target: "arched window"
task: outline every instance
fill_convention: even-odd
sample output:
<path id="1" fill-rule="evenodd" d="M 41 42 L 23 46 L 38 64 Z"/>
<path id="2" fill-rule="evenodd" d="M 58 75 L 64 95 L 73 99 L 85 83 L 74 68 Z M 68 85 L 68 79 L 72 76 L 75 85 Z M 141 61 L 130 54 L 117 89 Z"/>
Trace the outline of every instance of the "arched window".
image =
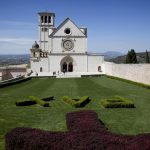
<path id="1" fill-rule="evenodd" d="M 47 16 L 45 16 L 45 23 L 47 23 Z"/>
<path id="2" fill-rule="evenodd" d="M 101 72 L 101 66 L 98 66 L 98 72 Z"/>
<path id="3" fill-rule="evenodd" d="M 36 57 L 36 53 L 34 51 L 33 53 L 33 57 Z"/>
<path id="4" fill-rule="evenodd" d="M 49 16 L 48 19 L 48 23 L 51 23 L 51 16 Z"/>

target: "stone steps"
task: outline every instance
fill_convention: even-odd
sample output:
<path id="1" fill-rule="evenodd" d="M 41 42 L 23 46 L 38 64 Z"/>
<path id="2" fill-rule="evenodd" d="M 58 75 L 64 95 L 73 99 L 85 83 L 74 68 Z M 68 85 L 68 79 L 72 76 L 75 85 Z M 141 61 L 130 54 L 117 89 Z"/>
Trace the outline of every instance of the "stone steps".
<path id="1" fill-rule="evenodd" d="M 55 76 L 57 77 L 55 78 L 80 78 L 82 75 L 87 76 L 92 76 L 93 74 L 93 76 L 97 75 L 101 75 L 104 73 L 96 72 L 67 72 L 64 74 L 65 73 L 61 73 L 54 75 Z M 53 72 L 52 74 L 52 72 L 40 72 L 39 71 L 38 76 L 36 72 L 33 73 L 29 76 L 34 77 L 53 77 Z"/>
<path id="2" fill-rule="evenodd" d="M 80 78 L 81 76 L 82 75 L 77 75 L 73 74 L 75 75 L 71 74 L 73 75 L 67 74 L 63 75 L 57 75 L 56 78 Z"/>

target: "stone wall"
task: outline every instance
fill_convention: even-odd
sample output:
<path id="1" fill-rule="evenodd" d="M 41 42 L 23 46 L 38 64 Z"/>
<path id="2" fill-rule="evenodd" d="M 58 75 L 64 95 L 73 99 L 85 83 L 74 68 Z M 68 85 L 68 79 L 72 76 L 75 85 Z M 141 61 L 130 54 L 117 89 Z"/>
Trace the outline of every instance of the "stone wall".
<path id="1" fill-rule="evenodd" d="M 27 71 L 26 67 L 17 67 L 13 66 L 15 67 L 0 67 L 0 80 L 6 80 L 10 79 L 15 78 L 18 76 L 20 76 L 25 75 Z"/>
<path id="2" fill-rule="evenodd" d="M 117 64 L 106 62 L 105 63 L 103 67 L 103 70 L 105 74 L 113 76 L 122 78 L 134 81 L 143 83 L 148 84 L 150 84 L 150 64 Z"/>

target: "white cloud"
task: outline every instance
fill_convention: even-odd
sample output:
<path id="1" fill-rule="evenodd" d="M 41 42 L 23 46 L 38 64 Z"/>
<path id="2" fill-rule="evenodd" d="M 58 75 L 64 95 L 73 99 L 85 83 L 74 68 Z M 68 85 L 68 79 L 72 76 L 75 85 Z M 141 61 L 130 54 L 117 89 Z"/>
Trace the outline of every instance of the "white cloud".
<path id="1" fill-rule="evenodd" d="M 32 44 L 35 40 L 36 39 L 26 38 L 1 38 L 0 36 L 0 42 L 8 43 L 12 43 L 21 45 L 25 45 Z"/>
<path id="2" fill-rule="evenodd" d="M 23 54 L 30 53 L 30 49 L 32 45 L 21 45 L 12 43 L 2 42 L 4 43 L 0 43 L 0 54 Z"/>
<path id="3" fill-rule="evenodd" d="M 21 54 L 30 53 L 30 47 L 31 49 L 33 42 L 34 44 L 35 39 L 27 38 L 1 38 L 0 36 L 0 54 Z"/>
<path id="4" fill-rule="evenodd" d="M 34 42 L 37 38 L 37 31 L 38 27 L 37 23 L 30 22 L 14 21 L 1 20 L 0 23 L 0 54 L 6 54 L 21 53 L 28 53 L 31 51 L 29 50 Z"/>
<path id="5" fill-rule="evenodd" d="M 17 21 L 13 21 L 1 20 L 0 23 L 2 25 L 9 25 L 22 26 L 37 26 L 37 24 L 32 22 L 27 22 Z"/>

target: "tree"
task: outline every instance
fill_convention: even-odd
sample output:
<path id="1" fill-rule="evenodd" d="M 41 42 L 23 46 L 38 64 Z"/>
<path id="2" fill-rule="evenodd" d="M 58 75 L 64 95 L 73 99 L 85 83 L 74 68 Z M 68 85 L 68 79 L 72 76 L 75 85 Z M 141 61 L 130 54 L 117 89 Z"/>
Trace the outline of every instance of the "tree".
<path id="1" fill-rule="evenodd" d="M 130 63 L 131 62 L 131 58 L 130 51 L 128 51 L 128 54 L 127 52 L 125 63 Z"/>
<path id="2" fill-rule="evenodd" d="M 147 49 L 146 51 L 146 63 L 150 63 L 150 60 L 149 55 Z"/>
<path id="3" fill-rule="evenodd" d="M 128 53 L 126 57 L 126 61 L 125 62 L 130 64 L 133 63 L 133 64 L 137 63 L 137 59 L 136 54 L 134 50 L 135 49 L 130 49 L 132 50 L 128 51 Z"/>
<path id="4" fill-rule="evenodd" d="M 131 61 L 132 59 L 131 63 L 137 63 L 137 59 L 136 54 L 134 50 L 135 49 L 131 49 L 130 53 L 131 51 Z"/>

